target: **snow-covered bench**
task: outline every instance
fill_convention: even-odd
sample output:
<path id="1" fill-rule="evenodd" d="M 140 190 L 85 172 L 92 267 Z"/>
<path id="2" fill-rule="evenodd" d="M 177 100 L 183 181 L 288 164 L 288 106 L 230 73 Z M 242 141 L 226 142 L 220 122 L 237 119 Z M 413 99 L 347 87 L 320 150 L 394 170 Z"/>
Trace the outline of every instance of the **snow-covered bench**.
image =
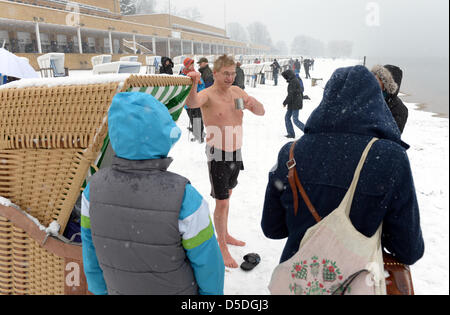
<path id="1" fill-rule="evenodd" d="M 132 73 L 136 74 L 140 73 L 140 71 L 142 64 L 138 62 L 122 61 L 116 61 L 118 62 L 114 62 L 102 64 L 95 65 L 93 69 L 93 75 L 106 74 Z"/>
<path id="2" fill-rule="evenodd" d="M 138 92 L 151 94 L 166 105 L 175 121 L 182 113 L 184 102 L 193 84 L 190 78 L 179 76 L 140 76 L 125 74 L 99 76 L 38 79 L 25 79 L 0 86 L 0 195 L 24 211 L 8 206 L 0 206 L 0 294 L 86 294 L 80 245 L 66 244 L 61 240 L 71 214 L 87 177 L 108 162 L 107 112 L 114 96 L 119 92 Z M 73 272 L 70 282 L 65 281 L 69 272 Z"/>
<path id="3" fill-rule="evenodd" d="M 112 55 L 98 55 L 100 56 L 95 56 L 91 58 L 91 62 L 93 67 L 94 67 L 99 64 L 110 63 L 112 60 Z"/>
<path id="4" fill-rule="evenodd" d="M 138 62 L 138 56 L 123 56 L 125 57 L 121 57 L 120 60 L 121 61 L 136 62 Z"/>

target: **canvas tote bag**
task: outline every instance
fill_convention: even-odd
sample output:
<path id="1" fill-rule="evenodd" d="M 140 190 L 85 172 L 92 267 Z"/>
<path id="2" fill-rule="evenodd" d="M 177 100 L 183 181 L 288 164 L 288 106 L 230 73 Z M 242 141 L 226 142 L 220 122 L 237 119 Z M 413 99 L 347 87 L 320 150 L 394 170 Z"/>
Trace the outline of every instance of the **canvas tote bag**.
<path id="1" fill-rule="evenodd" d="M 386 295 L 386 286 L 384 274 L 381 240 L 382 225 L 374 236 L 369 238 L 360 233 L 353 225 L 349 217 L 353 199 L 361 171 L 372 146 L 378 139 L 374 138 L 368 145 L 362 155 L 350 187 L 339 207 L 324 219 L 317 217 L 317 213 L 313 213 L 318 223 L 309 229 L 302 240 L 299 250 L 292 258 L 276 267 L 273 273 L 269 287 L 271 294 L 278 295 Z M 291 169 L 296 160 L 291 159 Z M 305 202 L 310 203 L 307 197 Z"/>

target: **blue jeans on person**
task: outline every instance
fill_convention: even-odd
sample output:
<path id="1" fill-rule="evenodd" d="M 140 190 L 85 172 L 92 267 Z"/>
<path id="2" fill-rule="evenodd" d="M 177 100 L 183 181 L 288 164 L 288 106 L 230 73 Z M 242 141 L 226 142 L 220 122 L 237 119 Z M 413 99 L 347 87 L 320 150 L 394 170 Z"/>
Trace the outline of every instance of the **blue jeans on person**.
<path id="1" fill-rule="evenodd" d="M 277 86 L 278 84 L 278 74 L 274 74 L 273 79 L 274 77 L 274 85 Z"/>
<path id="2" fill-rule="evenodd" d="M 299 110 L 287 110 L 286 116 L 285 117 L 285 121 L 287 132 L 288 132 L 288 136 L 295 137 L 295 133 L 291 119 L 291 117 L 293 117 L 293 121 L 296 126 L 303 132 L 304 132 L 305 125 L 299 120 Z"/>

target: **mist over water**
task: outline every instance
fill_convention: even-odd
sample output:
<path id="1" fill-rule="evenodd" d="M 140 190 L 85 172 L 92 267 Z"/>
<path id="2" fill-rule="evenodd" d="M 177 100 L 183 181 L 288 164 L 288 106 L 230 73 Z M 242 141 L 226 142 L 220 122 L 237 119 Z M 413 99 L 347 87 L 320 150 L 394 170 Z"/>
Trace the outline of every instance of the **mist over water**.
<path id="1" fill-rule="evenodd" d="M 398 66 L 403 70 L 403 79 L 401 88 L 401 92 L 408 96 L 402 97 L 405 102 L 417 103 L 421 105 L 420 109 L 438 114 L 445 117 L 449 117 L 449 59 L 445 57 L 430 57 L 410 56 L 406 55 L 402 57 L 380 57 L 368 56 L 367 63 L 369 69 L 376 64 L 383 64 L 381 65 L 392 64 Z"/>

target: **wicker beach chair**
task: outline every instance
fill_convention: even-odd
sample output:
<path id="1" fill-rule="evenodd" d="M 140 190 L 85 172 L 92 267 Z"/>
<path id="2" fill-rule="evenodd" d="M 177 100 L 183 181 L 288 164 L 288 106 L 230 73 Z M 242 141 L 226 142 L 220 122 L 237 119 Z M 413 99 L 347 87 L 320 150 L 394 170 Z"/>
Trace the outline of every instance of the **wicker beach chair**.
<path id="1" fill-rule="evenodd" d="M 89 173 L 101 166 L 102 157 L 108 147 L 107 128 L 107 112 L 115 94 L 124 91 L 135 91 L 152 94 L 166 105 L 176 121 L 179 116 L 192 84 L 189 78 L 159 76 L 130 76 L 126 78 L 118 75 L 118 79 L 104 83 L 71 85 L 62 79 L 56 79 L 48 86 L 39 86 L 38 82 L 26 87 L 21 84 L 0 90 L 0 196 L 8 199 L 24 212 L 11 207 L 0 206 L 0 294 L 86 294 L 87 290 L 82 267 L 81 247 L 61 240 L 71 213 Z M 45 228 L 55 221 L 61 226 L 58 237 L 48 236 L 33 222 L 33 218 Z"/>

